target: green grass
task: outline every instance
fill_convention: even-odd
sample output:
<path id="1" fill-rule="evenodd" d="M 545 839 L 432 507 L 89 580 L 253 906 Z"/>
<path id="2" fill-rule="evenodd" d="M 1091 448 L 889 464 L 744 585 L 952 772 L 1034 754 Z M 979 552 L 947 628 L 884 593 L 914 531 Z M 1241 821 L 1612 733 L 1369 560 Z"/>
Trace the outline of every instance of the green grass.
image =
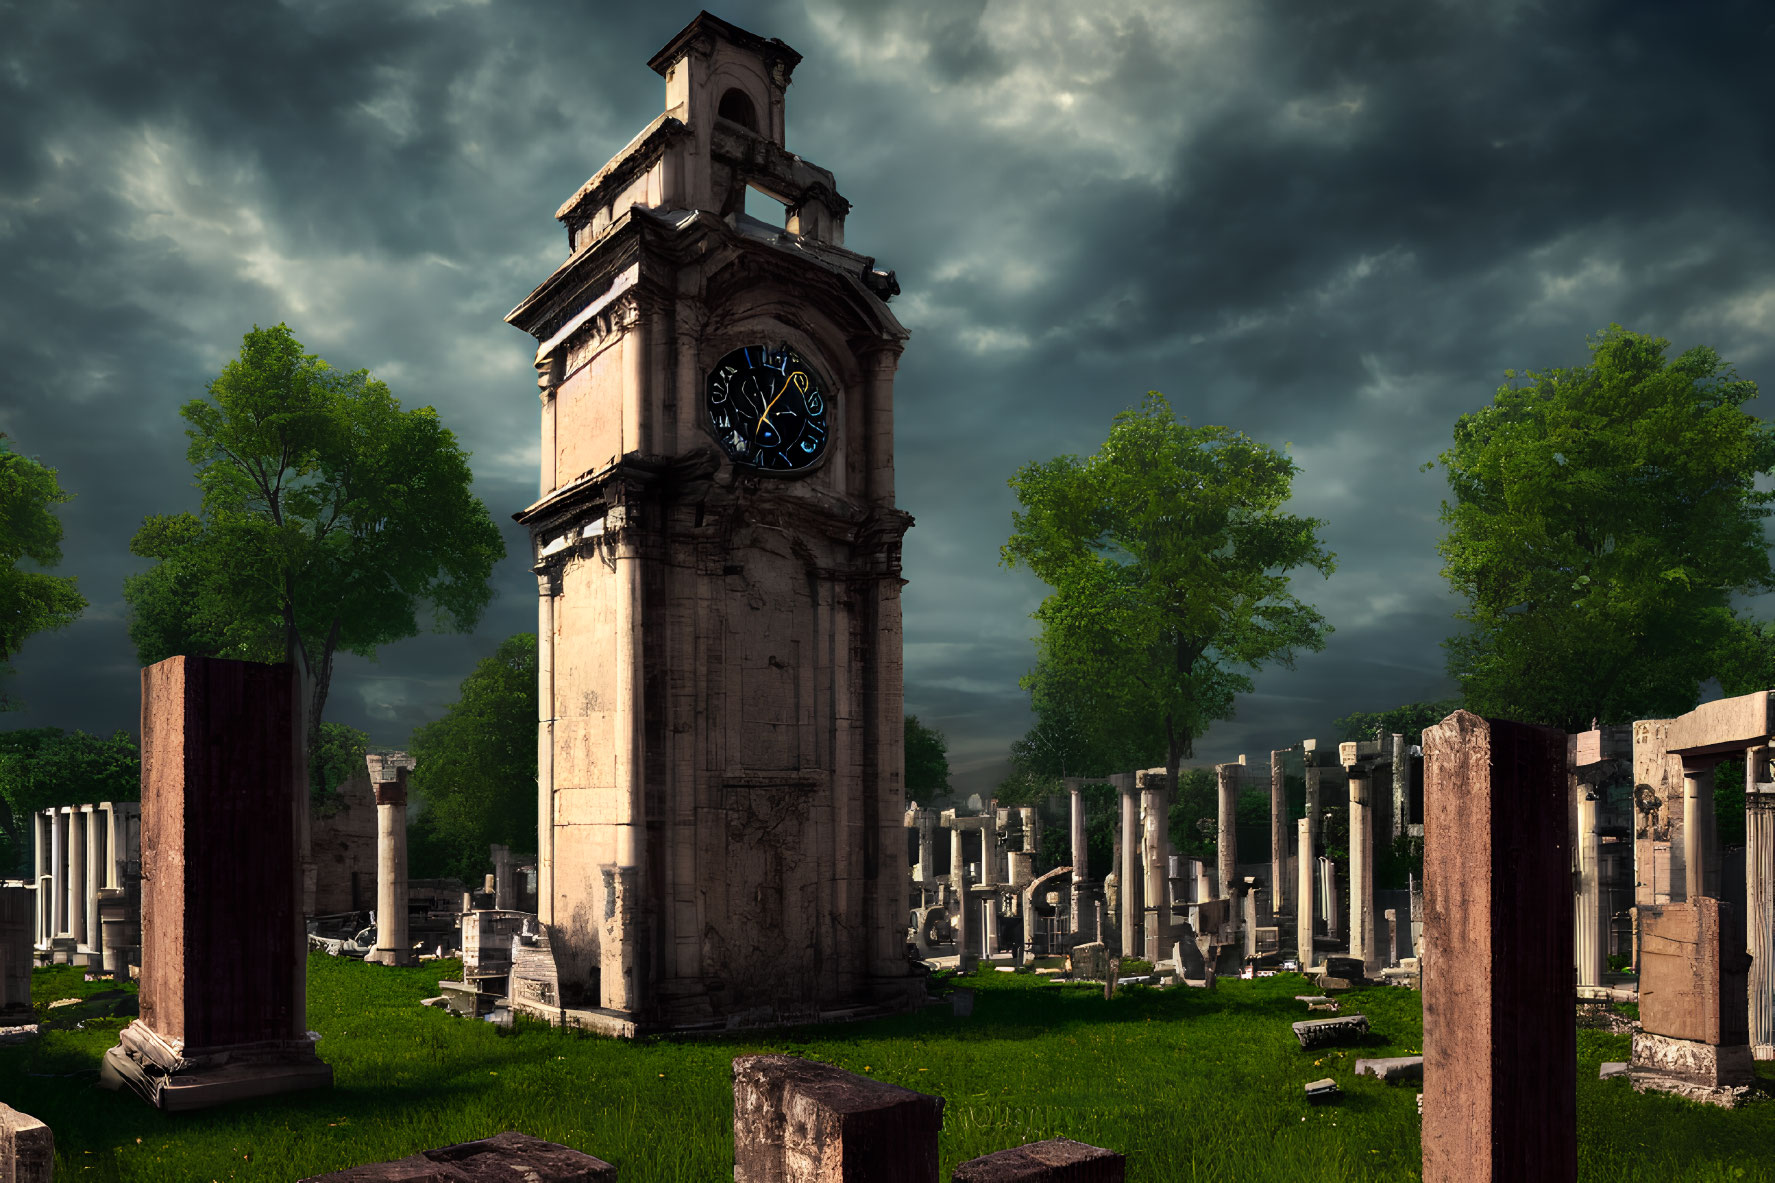
<path id="1" fill-rule="evenodd" d="M 1060 1134 L 1125 1152 L 1131 1181 L 1417 1180 L 1420 1155 L 1414 1086 L 1390 1086 L 1352 1073 L 1355 1058 L 1421 1050 L 1419 995 L 1393 987 L 1348 991 L 1343 1012 L 1365 1012 L 1375 1030 L 1364 1047 L 1303 1052 L 1288 1025 L 1306 1013 L 1293 994 L 1315 993 L 1299 975 L 1220 982 L 1216 990 L 1126 988 L 1106 1002 L 1099 987 L 1052 986 L 1036 975 L 985 972 L 967 981 L 978 990 L 973 1018 L 957 1019 L 944 1006 L 892 1019 L 698 1041 L 610 1041 L 521 1021 L 511 1032 L 416 1005 L 457 962 L 393 969 L 315 955 L 309 969 L 309 1026 L 321 1033 L 320 1054 L 336 1068 L 335 1088 L 170 1117 L 95 1085 L 97 1062 L 127 1017 L 79 1017 L 44 1003 L 112 988 L 63 967 L 35 971 L 34 1000 L 57 1025 L 32 1044 L 0 1049 L 0 1100 L 49 1122 L 57 1138 L 57 1180 L 287 1180 L 515 1129 L 578 1148 L 620 1165 L 623 1182 L 731 1179 L 731 1058 L 757 1051 L 796 1053 L 945 1098 L 941 1179 L 966 1158 Z M 1628 1038 L 1581 1030 L 1577 1047 L 1581 1179 L 1607 1183 L 1775 1179 L 1775 1103 L 1765 1095 L 1732 1112 L 1632 1092 L 1623 1080 L 1597 1081 L 1600 1061 L 1628 1058 Z M 1303 1102 L 1302 1084 L 1328 1075 L 1345 1091 L 1340 1102 L 1316 1109 Z"/>

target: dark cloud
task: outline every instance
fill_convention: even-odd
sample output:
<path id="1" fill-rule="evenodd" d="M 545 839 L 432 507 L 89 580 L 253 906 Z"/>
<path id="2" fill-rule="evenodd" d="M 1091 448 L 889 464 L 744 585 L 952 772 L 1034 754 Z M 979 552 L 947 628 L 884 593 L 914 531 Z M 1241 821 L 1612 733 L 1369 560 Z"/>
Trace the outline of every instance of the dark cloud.
<path id="1" fill-rule="evenodd" d="M 1613 322 L 1717 349 L 1747 377 L 1767 381 L 1775 313 L 1775 241 L 1769 214 L 1775 24 L 1759 4 L 1136 2 L 1018 4 L 808 2 L 732 4 L 718 15 L 801 51 L 789 109 L 790 148 L 833 171 L 853 204 L 846 240 L 900 274 L 899 314 L 914 331 L 896 391 L 899 500 L 919 518 L 906 543 L 907 708 L 948 733 L 962 785 L 987 788 L 1028 716 L 1021 690 L 1041 585 L 997 562 L 1015 504 L 1006 479 L 1029 460 L 1096 450 L 1113 414 L 1158 388 L 1194 423 L 1226 423 L 1294 452 L 1298 511 L 1320 518 L 1340 571 L 1295 587 L 1337 626 L 1325 650 L 1256 674 L 1257 691 L 1196 744 L 1199 759 L 1223 759 L 1328 731 L 1334 716 L 1449 693 L 1438 643 L 1455 625 L 1435 550 L 1441 475 L 1417 467 L 1446 446 L 1454 418 L 1487 402 L 1506 370 L 1582 363 L 1586 337 Z M 565 254 L 552 211 L 659 110 L 663 86 L 644 63 L 695 11 L 555 2 L 513 6 L 417 1 L 376 5 L 48 4 L 8 10 L 0 54 L 0 346 L 8 363 L 0 428 L 63 473 L 66 562 L 94 605 L 77 625 L 26 644 L 13 688 L 33 705 L 7 724 L 134 727 L 137 689 L 118 589 L 141 516 L 194 507 L 178 406 L 198 396 L 252 325 L 286 321 L 309 348 L 340 366 L 373 368 L 407 405 L 433 404 L 474 455 L 477 485 L 511 548 L 485 621 L 472 637 L 424 636 L 340 665 L 333 713 L 393 745 L 444 708 L 461 677 L 505 635 L 534 628 L 534 588 L 511 512 L 534 499 L 537 413 L 528 339 L 500 320 Z"/>

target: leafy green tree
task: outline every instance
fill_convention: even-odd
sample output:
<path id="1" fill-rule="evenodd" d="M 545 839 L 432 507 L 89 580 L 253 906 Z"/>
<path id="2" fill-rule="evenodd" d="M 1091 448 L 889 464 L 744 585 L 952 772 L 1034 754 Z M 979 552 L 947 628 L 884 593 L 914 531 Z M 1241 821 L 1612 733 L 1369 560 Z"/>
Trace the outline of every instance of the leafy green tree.
<path id="1" fill-rule="evenodd" d="M 1472 627 L 1445 642 L 1449 672 L 1460 681 L 1466 705 L 1476 713 L 1578 730 L 1691 710 L 1722 649 L 1744 636 L 1730 605 L 1731 595 L 1775 588 L 1761 522 L 1775 493 L 1758 491 L 1755 480 L 1775 470 L 1775 429 L 1742 408 L 1757 390 L 1704 346 L 1667 360 L 1668 341 L 1613 326 L 1590 341 L 1591 363 L 1581 367 L 1507 375 L 1491 405 L 1459 419 L 1451 448 L 1440 455 L 1454 500 L 1442 503 L 1444 576 L 1470 603 L 1457 617 Z"/>
<path id="2" fill-rule="evenodd" d="M 311 765 L 321 749 L 321 723 L 337 651 L 373 656 L 379 646 L 418 634 L 424 604 L 440 629 L 471 630 L 492 596 L 488 578 L 505 547 L 484 505 L 472 495 L 467 456 L 430 406 L 404 411 L 385 385 L 364 371 L 340 372 L 304 350 L 284 324 L 247 333 L 238 358 L 229 362 L 201 398 L 182 407 L 204 513 L 149 517 L 131 544 L 135 553 L 157 560 L 155 567 L 125 580 L 131 635 L 144 665 L 179 653 L 264 661 L 296 660 L 303 673 Z"/>
<path id="3" fill-rule="evenodd" d="M 459 698 L 440 719 L 415 729 L 408 748 L 416 763 L 408 784 L 419 807 L 410 827 L 411 858 L 415 876 L 453 876 L 474 884 L 490 869 L 489 845 L 500 842 L 522 852 L 534 849 L 538 831 L 537 782 L 537 635 L 528 633 L 509 637 L 461 682 Z"/>
<path id="4" fill-rule="evenodd" d="M 336 800 L 339 788 L 352 776 L 367 772 L 366 756 L 369 749 L 369 735 L 362 730 L 334 722 L 323 722 L 320 729 L 320 743 L 311 767 L 311 793 L 316 803 L 330 803 Z"/>
<path id="5" fill-rule="evenodd" d="M 62 526 L 50 507 L 72 498 L 56 482 L 56 471 L 12 450 L 0 432 L 0 673 L 10 673 L 9 660 L 27 637 L 38 632 L 60 628 L 72 622 L 88 603 L 76 590 L 76 578 L 18 569 L 21 559 L 46 568 L 61 561 Z M 0 711 L 15 706 L 0 692 Z"/>
<path id="6" fill-rule="evenodd" d="M 29 874 L 34 842 L 28 825 L 31 814 L 55 806 L 103 801 L 136 801 L 140 794 L 140 758 L 135 738 L 122 730 L 105 739 L 79 730 L 69 733 L 53 727 L 0 731 L 0 878 Z"/>
<path id="7" fill-rule="evenodd" d="M 921 723 L 915 715 L 905 715 L 904 719 L 905 789 L 908 800 L 918 800 L 926 804 L 945 797 L 950 793 L 946 740 L 942 733 Z"/>
<path id="8" fill-rule="evenodd" d="M 1141 408 L 1118 414 L 1102 450 L 1085 460 L 1068 455 L 1023 467 L 1010 481 L 1022 507 L 1001 556 L 1006 566 L 1025 565 L 1053 590 L 1033 615 L 1042 624 L 1037 668 L 1023 681 L 1035 699 L 1063 696 L 1080 705 L 1081 724 L 1161 752 L 1172 784 L 1194 741 L 1212 721 L 1232 717 L 1235 695 L 1253 689 L 1245 673 L 1273 659 L 1291 668 L 1295 648 L 1322 649 L 1329 628 L 1320 614 L 1288 593 L 1288 570 L 1306 564 L 1329 576 L 1335 564 L 1314 533 L 1320 521 L 1279 513 L 1297 468 L 1283 454 L 1225 427 L 1192 428 L 1177 421 L 1163 395 L 1151 391 Z"/>
<path id="9" fill-rule="evenodd" d="M 1341 741 L 1371 741 L 1383 735 L 1403 734 L 1408 744 L 1417 744 L 1424 729 L 1437 724 L 1460 707 L 1460 699 L 1448 699 L 1406 704 L 1381 712 L 1353 712 L 1332 721 Z"/>

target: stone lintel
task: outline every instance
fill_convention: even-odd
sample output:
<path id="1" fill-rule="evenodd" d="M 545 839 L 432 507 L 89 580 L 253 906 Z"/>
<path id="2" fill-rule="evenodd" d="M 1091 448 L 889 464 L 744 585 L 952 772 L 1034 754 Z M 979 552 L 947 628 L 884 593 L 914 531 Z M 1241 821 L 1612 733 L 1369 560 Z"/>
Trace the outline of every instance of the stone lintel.
<path id="1" fill-rule="evenodd" d="M 1125 1155 L 1065 1138 L 1057 1138 L 993 1153 L 958 1164 L 951 1177 L 953 1183 L 1124 1183 L 1126 1164 Z"/>
<path id="2" fill-rule="evenodd" d="M 1135 771 L 1135 784 L 1137 789 L 1143 791 L 1157 791 L 1169 788 L 1165 769 L 1161 767 Z"/>
<path id="3" fill-rule="evenodd" d="M 749 1055 L 734 1059 L 734 1181 L 743 1183 L 937 1183 L 938 1141 L 945 1100 L 847 1072 L 834 1066 L 785 1055 Z"/>
<path id="4" fill-rule="evenodd" d="M 617 1167 L 587 1154 L 513 1130 L 485 1139 L 424 1151 L 403 1159 L 355 1167 L 303 1179 L 299 1183 L 501 1183 L 523 1179 L 527 1183 L 617 1183 Z"/>
<path id="5" fill-rule="evenodd" d="M 1775 721 L 1771 712 L 1771 691 L 1760 691 L 1751 694 L 1705 703 L 1671 721 L 1666 740 L 1666 752 L 1678 756 L 1740 755 L 1745 747 L 1766 743 L 1775 730 Z"/>

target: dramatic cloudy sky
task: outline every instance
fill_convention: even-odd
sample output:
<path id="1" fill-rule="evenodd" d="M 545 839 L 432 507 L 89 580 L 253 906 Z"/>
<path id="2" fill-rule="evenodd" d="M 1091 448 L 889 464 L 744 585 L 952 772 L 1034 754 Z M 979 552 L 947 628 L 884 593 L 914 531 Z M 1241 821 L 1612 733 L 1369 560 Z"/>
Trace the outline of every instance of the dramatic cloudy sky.
<path id="1" fill-rule="evenodd" d="M 918 520 L 905 545 L 906 707 L 948 734 L 958 785 L 988 787 L 1029 718 L 1022 691 L 1040 584 L 997 563 L 1015 503 L 1005 481 L 1023 462 L 1097 448 L 1113 414 L 1158 388 L 1187 416 L 1294 446 L 1296 510 L 1321 518 L 1340 570 L 1296 584 L 1337 628 L 1326 650 L 1274 671 L 1196 746 L 1203 761 L 1329 736 L 1334 716 L 1449 693 L 1439 647 L 1455 606 L 1438 573 L 1440 471 L 1423 472 L 1460 414 L 1488 401 L 1506 370 L 1583 363 L 1587 336 L 1612 322 L 1718 350 L 1746 376 L 1775 388 L 1774 16 L 1760 4 L 1398 2 L 735 0 L 716 14 L 803 53 L 789 96 L 788 147 L 834 172 L 853 205 L 846 241 L 899 273 L 898 314 L 913 331 L 897 385 L 899 498 Z M 644 63 L 697 9 L 591 0 L 100 4 L 0 3 L 0 430 L 61 473 L 66 561 L 92 605 L 75 626 L 27 642 L 11 689 L 31 704 L 4 724 L 135 729 L 138 687 L 119 588 L 142 515 L 196 507 L 177 407 L 200 394 L 252 325 L 286 321 L 306 347 L 344 368 L 369 367 L 409 406 L 431 403 L 472 453 L 478 493 L 504 526 L 509 550 L 486 621 L 473 636 L 423 636 L 341 665 L 329 714 L 394 745 L 452 701 L 458 681 L 506 635 L 536 626 L 525 541 L 508 516 L 535 498 L 538 412 L 528 338 L 501 319 L 565 254 L 553 209 L 663 107 L 663 83 Z"/>

